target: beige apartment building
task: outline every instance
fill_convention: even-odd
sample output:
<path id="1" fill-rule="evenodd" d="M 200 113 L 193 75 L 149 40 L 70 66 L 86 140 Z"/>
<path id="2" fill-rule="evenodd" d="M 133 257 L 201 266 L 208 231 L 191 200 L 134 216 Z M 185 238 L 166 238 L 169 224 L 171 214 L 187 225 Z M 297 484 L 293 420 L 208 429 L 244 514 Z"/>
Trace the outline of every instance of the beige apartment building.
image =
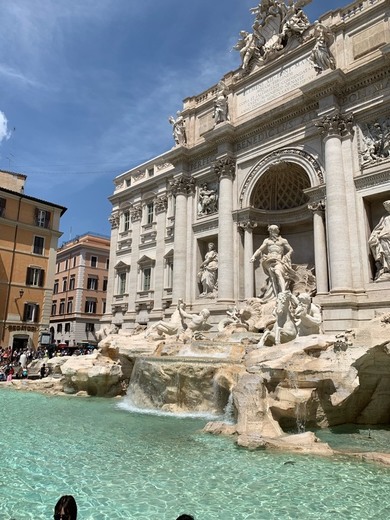
<path id="1" fill-rule="evenodd" d="M 19 173 L 0 171 L 0 346 L 5 347 L 12 346 L 15 350 L 27 347 L 36 348 L 41 345 L 45 345 L 49 340 L 49 323 L 56 254 L 59 239 L 62 234 L 59 230 L 60 218 L 67 209 L 62 206 L 26 195 L 24 190 L 27 177 Z"/>
<path id="2" fill-rule="evenodd" d="M 106 295 L 108 275 L 110 241 L 108 237 L 94 233 L 88 232 L 63 244 L 57 251 L 56 267 L 53 288 L 53 297 L 51 306 L 50 331 L 52 344 L 74 347 L 81 344 L 97 345 L 96 332 L 99 328 L 99 321 L 106 310 Z"/>

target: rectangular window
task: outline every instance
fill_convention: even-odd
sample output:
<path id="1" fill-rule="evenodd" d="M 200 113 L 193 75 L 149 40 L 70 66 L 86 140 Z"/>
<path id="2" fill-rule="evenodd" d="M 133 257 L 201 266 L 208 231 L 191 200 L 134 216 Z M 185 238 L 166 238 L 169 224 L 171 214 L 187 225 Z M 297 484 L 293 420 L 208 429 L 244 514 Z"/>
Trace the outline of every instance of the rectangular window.
<path id="1" fill-rule="evenodd" d="M 62 333 L 62 324 L 58 324 L 57 327 L 57 333 Z"/>
<path id="2" fill-rule="evenodd" d="M 75 288 L 75 277 L 73 274 L 70 278 L 69 283 L 69 290 L 74 290 Z"/>
<path id="3" fill-rule="evenodd" d="M 73 299 L 69 299 L 67 303 L 67 314 L 71 314 L 73 311 Z"/>
<path id="4" fill-rule="evenodd" d="M 59 281 L 57 280 L 55 280 L 53 288 L 53 294 L 57 294 L 58 293 L 59 285 Z"/>
<path id="5" fill-rule="evenodd" d="M 40 268 L 27 267 L 26 281 L 26 285 L 34 286 L 39 287 L 43 287 L 44 281 L 44 270 Z"/>
<path id="6" fill-rule="evenodd" d="M 91 267 L 97 267 L 98 258 L 95 256 L 91 256 Z"/>
<path id="7" fill-rule="evenodd" d="M 152 167 L 147 169 L 148 177 L 153 177 L 154 175 L 154 168 Z"/>
<path id="8" fill-rule="evenodd" d="M 65 314 L 65 301 L 66 300 L 62 299 L 60 301 L 59 312 L 60 316 L 61 315 Z"/>
<path id="9" fill-rule="evenodd" d="M 58 273 L 60 269 L 60 264 L 58 261 L 56 264 L 56 273 Z"/>
<path id="10" fill-rule="evenodd" d="M 39 305 L 34 303 L 26 303 L 24 306 L 24 314 L 23 321 L 28 322 L 33 322 L 35 323 L 39 321 Z"/>
<path id="11" fill-rule="evenodd" d="M 107 258 L 106 261 L 106 269 L 109 269 L 109 258 Z"/>
<path id="12" fill-rule="evenodd" d="M 153 202 L 146 205 L 146 220 L 147 224 L 149 224 L 153 223 L 154 211 L 154 206 Z"/>
<path id="13" fill-rule="evenodd" d="M 65 278 L 63 278 L 62 289 L 63 292 L 66 292 L 67 290 L 67 279 Z"/>
<path id="14" fill-rule="evenodd" d="M 67 258 L 65 261 L 65 270 L 68 270 L 68 263 L 69 263 Z"/>
<path id="15" fill-rule="evenodd" d="M 104 314 L 106 311 L 106 302 L 107 301 L 103 300 L 102 305 L 102 313 Z"/>
<path id="16" fill-rule="evenodd" d="M 54 301 L 52 302 L 51 315 L 54 316 L 56 315 L 56 311 L 57 307 L 56 301 Z"/>
<path id="17" fill-rule="evenodd" d="M 94 332 L 95 328 L 94 323 L 86 323 L 86 327 L 85 328 L 86 332 Z"/>
<path id="18" fill-rule="evenodd" d="M 85 305 L 85 313 L 97 314 L 96 313 L 96 301 L 94 300 L 86 300 Z"/>
<path id="19" fill-rule="evenodd" d="M 123 230 L 124 232 L 129 231 L 130 225 L 130 213 L 129 211 L 125 211 L 123 215 Z"/>
<path id="20" fill-rule="evenodd" d="M 6 199 L 2 198 L 0 198 L 0 217 L 4 217 L 5 215 Z"/>
<path id="21" fill-rule="evenodd" d="M 105 279 L 103 281 L 103 291 L 107 291 L 107 287 L 108 281 L 109 280 Z"/>
<path id="22" fill-rule="evenodd" d="M 73 257 L 73 267 L 76 267 L 77 263 L 77 257 L 75 257 L 77 256 Z"/>
<path id="23" fill-rule="evenodd" d="M 171 261 L 167 263 L 167 288 L 172 288 L 173 286 L 173 262 Z"/>
<path id="24" fill-rule="evenodd" d="M 39 255 L 43 255 L 44 251 L 44 238 L 39 236 L 35 236 L 34 239 L 33 249 L 33 253 Z"/>
<path id="25" fill-rule="evenodd" d="M 70 323 L 65 323 L 64 330 L 65 333 L 70 333 Z"/>
<path id="26" fill-rule="evenodd" d="M 98 279 L 94 277 L 89 277 L 87 280 L 87 289 L 92 290 L 98 290 Z"/>
<path id="27" fill-rule="evenodd" d="M 127 273 L 125 272 L 120 272 L 118 276 L 118 294 L 121 295 L 125 294 L 126 292 Z"/>
<path id="28" fill-rule="evenodd" d="M 151 268 L 144 268 L 143 271 L 143 291 L 149 291 L 151 286 Z"/>
<path id="29" fill-rule="evenodd" d="M 36 225 L 40 227 L 48 228 L 49 226 L 50 219 L 51 213 L 48 211 L 37 208 L 36 209 L 36 214 L 35 212 L 36 221 Z"/>

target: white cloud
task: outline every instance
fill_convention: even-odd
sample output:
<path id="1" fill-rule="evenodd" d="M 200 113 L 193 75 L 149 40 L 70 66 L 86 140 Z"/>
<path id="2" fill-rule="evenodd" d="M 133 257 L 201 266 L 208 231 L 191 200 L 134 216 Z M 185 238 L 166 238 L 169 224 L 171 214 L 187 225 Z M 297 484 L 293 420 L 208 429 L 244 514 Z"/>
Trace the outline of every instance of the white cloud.
<path id="1" fill-rule="evenodd" d="M 8 129 L 8 121 L 5 115 L 1 110 L 0 113 L 0 143 L 4 140 L 10 139 L 9 138 L 11 134 L 9 130 Z"/>

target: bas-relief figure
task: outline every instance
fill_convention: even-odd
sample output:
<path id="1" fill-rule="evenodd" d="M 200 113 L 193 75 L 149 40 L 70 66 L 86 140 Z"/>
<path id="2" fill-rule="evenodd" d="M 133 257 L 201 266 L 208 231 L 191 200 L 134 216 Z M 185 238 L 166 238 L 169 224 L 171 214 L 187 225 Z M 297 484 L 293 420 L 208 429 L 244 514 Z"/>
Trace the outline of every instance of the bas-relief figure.
<path id="1" fill-rule="evenodd" d="M 198 208 L 198 216 L 203 216 L 211 214 L 216 213 L 218 209 L 218 198 L 216 190 L 208 187 L 207 183 L 203 183 L 199 189 Z"/>
<path id="2" fill-rule="evenodd" d="M 388 214 L 382 217 L 373 230 L 369 238 L 369 243 L 376 265 L 376 269 L 375 281 L 386 281 L 390 280 L 390 199 L 382 203 Z"/>
<path id="3" fill-rule="evenodd" d="M 292 38 L 300 39 L 302 35 L 311 24 L 301 8 L 312 0 L 299 0 L 294 3 L 293 0 L 290 0 L 287 5 L 283 2 L 279 0 L 264 0 L 249 11 L 256 16 L 252 27 L 253 31 L 251 34 L 245 31 L 240 31 L 240 38 L 234 49 L 239 51 L 242 63 L 241 68 L 244 74 L 249 73 L 256 59 L 260 62 L 265 62 L 270 59 L 275 58 L 286 46 Z"/>
<path id="4" fill-rule="evenodd" d="M 323 25 L 319 23 L 317 23 L 314 30 L 314 35 L 316 39 L 316 42 L 310 56 L 310 59 L 313 63 L 314 67 L 318 74 L 322 73 L 325 70 L 330 69 L 334 70 L 336 66 L 335 61 L 329 49 L 330 44 L 332 43 L 333 37 L 332 33 Z"/>
<path id="5" fill-rule="evenodd" d="M 205 256 L 204 260 L 200 266 L 198 274 L 198 280 L 202 285 L 202 292 L 199 297 L 212 297 L 216 296 L 218 285 L 217 279 L 218 277 L 218 254 L 215 248 L 214 243 L 210 242 L 208 245 L 208 251 Z"/>
<path id="6" fill-rule="evenodd" d="M 276 224 L 268 226 L 269 237 L 265 239 L 260 247 L 254 253 L 250 261 L 252 263 L 259 257 L 263 269 L 268 278 L 266 287 L 262 296 L 262 301 L 267 301 L 273 298 L 276 298 L 279 293 L 287 290 L 296 276 L 291 264 L 291 257 L 293 250 L 287 240 L 280 236 L 280 229 Z"/>
<path id="7" fill-rule="evenodd" d="M 217 93 L 216 98 L 214 102 L 214 106 L 213 117 L 216 125 L 222 122 L 229 121 L 229 115 L 228 96 L 229 90 L 224 81 L 222 79 L 218 84 L 217 89 Z"/>
<path id="8" fill-rule="evenodd" d="M 185 120 L 180 111 L 177 111 L 176 119 L 172 116 L 169 117 L 169 121 L 173 126 L 173 137 L 176 145 L 187 145 L 187 140 L 185 124 Z"/>
<path id="9" fill-rule="evenodd" d="M 374 123 L 367 123 L 361 126 L 363 137 L 364 148 L 362 154 L 362 159 L 363 163 L 382 160 L 390 156 L 390 116 L 380 118 Z"/>

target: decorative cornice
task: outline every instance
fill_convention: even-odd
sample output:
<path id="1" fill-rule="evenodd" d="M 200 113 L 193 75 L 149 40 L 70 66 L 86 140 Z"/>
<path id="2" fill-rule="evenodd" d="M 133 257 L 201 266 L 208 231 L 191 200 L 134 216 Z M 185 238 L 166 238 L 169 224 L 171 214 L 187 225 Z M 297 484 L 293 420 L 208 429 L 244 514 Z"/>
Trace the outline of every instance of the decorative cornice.
<path id="1" fill-rule="evenodd" d="M 176 179 L 175 179 L 170 182 L 170 189 L 173 194 L 176 195 L 180 194 L 187 195 L 193 194 L 195 191 L 195 180 L 191 177 L 182 176 Z"/>
<path id="2" fill-rule="evenodd" d="M 231 178 L 229 179 L 233 180 L 235 176 L 236 162 L 232 157 L 227 156 L 217 160 L 217 161 L 214 165 L 214 171 L 219 181 L 224 177 Z"/>
<path id="3" fill-rule="evenodd" d="M 315 126 L 320 129 L 320 133 L 325 137 L 337 136 L 340 137 L 349 136 L 353 135 L 354 118 L 352 113 L 346 114 L 342 114 L 338 112 L 331 115 L 327 115 L 320 119 L 315 122 Z"/>

